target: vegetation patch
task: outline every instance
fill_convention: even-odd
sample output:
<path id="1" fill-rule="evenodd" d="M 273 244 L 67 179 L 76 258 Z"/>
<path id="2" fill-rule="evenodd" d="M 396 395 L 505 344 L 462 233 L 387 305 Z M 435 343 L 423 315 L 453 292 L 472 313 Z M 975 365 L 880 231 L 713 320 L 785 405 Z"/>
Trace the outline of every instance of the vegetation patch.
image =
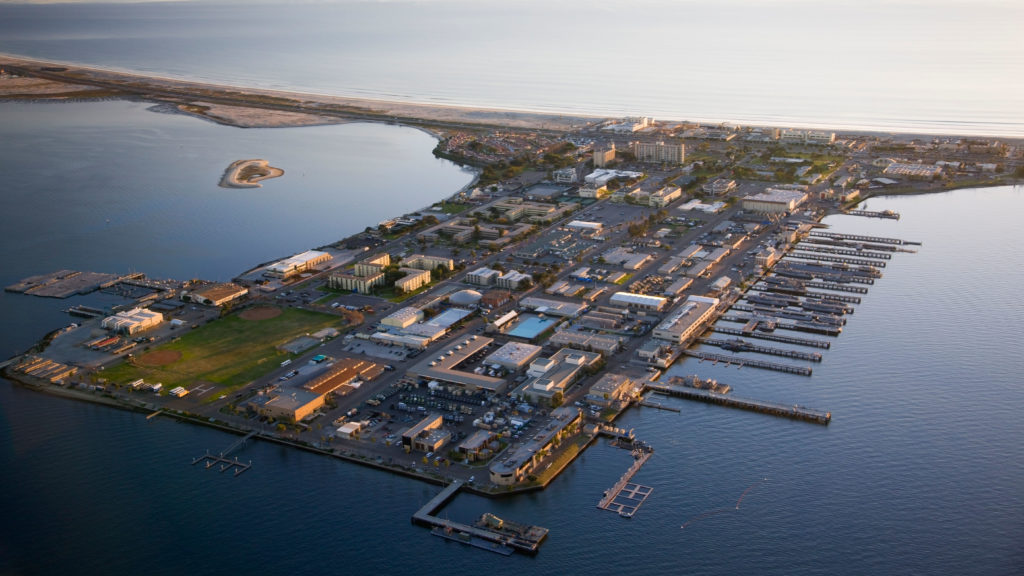
<path id="1" fill-rule="evenodd" d="M 221 394 L 237 389 L 262 376 L 279 366 L 280 362 L 293 356 L 277 349 L 281 345 L 297 337 L 338 323 L 338 317 L 326 314 L 296 309 L 262 308 L 274 312 L 274 316 L 261 318 L 258 323 L 242 317 L 247 313 L 262 310 L 258 308 L 220 319 L 188 332 L 173 342 L 160 346 L 134 362 L 126 362 L 105 371 L 105 375 L 110 381 L 121 384 L 142 378 L 149 382 L 162 382 L 165 390 L 180 386 L 191 388 L 199 381 L 213 383 L 222 389 Z M 150 356 L 163 360 L 175 359 L 163 364 L 147 361 Z M 212 401 L 218 394 L 210 394 L 205 397 Z"/>

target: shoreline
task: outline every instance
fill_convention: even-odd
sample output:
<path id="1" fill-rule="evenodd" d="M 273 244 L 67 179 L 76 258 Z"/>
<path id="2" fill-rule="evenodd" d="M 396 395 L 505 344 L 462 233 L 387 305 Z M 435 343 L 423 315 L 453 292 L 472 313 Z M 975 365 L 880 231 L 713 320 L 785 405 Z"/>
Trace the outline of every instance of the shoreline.
<path id="1" fill-rule="evenodd" d="M 601 123 L 615 117 L 584 113 L 564 113 L 536 110 L 336 95 L 306 91 L 268 89 L 190 80 L 80 64 L 56 60 L 43 60 L 0 52 L 1 64 L 22 68 L 33 77 L 53 80 L 71 85 L 99 87 L 119 92 L 126 97 L 136 96 L 148 101 L 172 104 L 182 113 L 237 127 L 286 127 L 331 124 L 354 120 L 373 121 L 417 127 L 443 126 L 465 129 L 495 128 L 566 132 Z M 902 139 L 948 137 L 970 138 L 977 137 L 1024 143 L 1024 136 L 997 136 L 981 133 L 953 133 L 938 131 L 910 131 L 892 130 L 881 127 L 839 127 L 820 122 L 799 122 L 792 124 L 747 122 L 700 119 L 665 119 L 672 123 L 731 124 L 750 127 L 826 130 L 852 136 L 896 137 Z M 236 117 L 231 112 L 231 107 L 298 114 L 306 118 L 277 119 L 267 123 Z M 181 109 L 186 106 L 212 107 L 210 114 Z M 43 93 L 34 99 L 47 99 Z"/>

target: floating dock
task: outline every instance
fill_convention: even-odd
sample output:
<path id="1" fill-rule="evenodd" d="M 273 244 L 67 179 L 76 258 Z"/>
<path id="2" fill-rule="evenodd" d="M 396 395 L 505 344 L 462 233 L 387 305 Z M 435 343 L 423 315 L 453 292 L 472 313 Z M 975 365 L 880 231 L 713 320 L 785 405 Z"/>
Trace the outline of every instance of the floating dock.
<path id="1" fill-rule="evenodd" d="M 849 210 L 844 213 L 850 215 L 876 218 L 900 220 L 900 214 L 891 210 L 879 211 L 855 210 Z"/>
<path id="2" fill-rule="evenodd" d="M 806 287 L 811 288 L 822 289 L 861 294 L 866 294 L 869 290 L 868 288 L 861 286 L 853 286 L 839 283 L 822 281 L 812 281 L 806 283 Z"/>
<path id="3" fill-rule="evenodd" d="M 633 452 L 634 462 L 624 475 L 618 480 L 614 486 L 605 492 L 603 497 L 596 506 L 600 509 L 607 510 L 617 513 L 622 517 L 632 518 L 653 491 L 652 487 L 646 486 L 631 482 L 632 478 L 653 454 L 653 450 L 637 450 Z"/>
<path id="4" fill-rule="evenodd" d="M 470 540 L 477 538 L 485 542 L 505 546 L 524 553 L 535 554 L 548 533 L 548 529 L 544 527 L 523 525 L 498 519 L 492 515 L 486 513 L 479 521 L 487 527 L 456 522 L 433 515 L 455 495 L 464 483 L 460 480 L 455 480 L 429 501 L 412 516 L 412 523 L 439 529 L 446 534 L 454 534 L 460 539 L 468 536 Z"/>
<path id="5" fill-rule="evenodd" d="M 777 363 L 754 359 L 749 359 L 745 358 L 741 359 L 735 356 L 696 351 L 686 350 L 685 355 L 697 358 L 702 361 L 709 360 L 715 363 L 723 363 L 729 365 L 736 365 L 741 368 L 746 366 L 805 376 L 812 376 L 812 369 L 809 367 Z"/>
<path id="6" fill-rule="evenodd" d="M 725 406 L 811 422 L 824 425 L 830 424 L 831 412 L 817 410 L 795 405 L 787 405 L 751 399 L 740 398 L 730 395 L 720 394 L 709 391 L 647 381 L 646 388 L 656 393 Z"/>
<path id="7" fill-rule="evenodd" d="M 209 469 L 216 465 L 219 465 L 219 471 L 222 473 L 230 469 L 234 471 L 234 476 L 237 476 L 246 471 L 251 467 L 251 462 L 245 463 L 239 461 L 237 457 L 233 459 L 227 457 L 227 455 L 242 446 L 250 439 L 257 435 L 257 431 L 251 431 L 245 436 L 237 440 L 225 450 L 216 455 L 211 454 L 208 452 L 202 456 L 193 459 L 192 466 L 205 461 L 205 468 Z M 161 410 L 150 415 L 149 417 L 155 416 L 161 412 Z"/>

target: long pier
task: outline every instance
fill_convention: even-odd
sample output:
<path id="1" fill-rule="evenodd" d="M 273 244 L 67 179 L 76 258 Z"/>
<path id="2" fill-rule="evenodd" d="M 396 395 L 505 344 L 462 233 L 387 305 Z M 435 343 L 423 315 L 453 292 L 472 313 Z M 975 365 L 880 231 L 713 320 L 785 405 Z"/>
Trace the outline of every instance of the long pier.
<path id="1" fill-rule="evenodd" d="M 831 412 L 812 409 L 797 405 L 788 405 L 738 397 L 702 390 L 652 382 L 647 382 L 646 387 L 656 393 L 725 406 L 806 421 L 824 425 L 830 424 Z"/>
<path id="2" fill-rule="evenodd" d="M 726 327 L 715 326 L 714 332 L 735 336 L 739 336 L 805 346 L 823 349 L 829 349 L 831 345 L 829 341 L 810 339 L 766 333 Z"/>
<path id="3" fill-rule="evenodd" d="M 763 323 L 771 326 L 767 331 L 774 331 L 774 329 L 781 329 L 819 334 L 833 336 L 837 336 L 843 331 L 841 326 L 802 321 L 782 322 L 773 318 L 742 316 L 727 314 L 719 318 L 724 321 L 745 324 L 749 324 L 753 323 L 755 325 Z"/>
<path id="4" fill-rule="evenodd" d="M 653 491 L 652 487 L 645 486 L 631 482 L 632 478 L 653 454 L 652 450 L 636 450 L 634 454 L 634 462 L 613 487 L 606 491 L 597 505 L 599 509 L 607 510 L 618 513 L 622 517 L 629 518 L 633 517 L 639 508 Z"/>
<path id="5" fill-rule="evenodd" d="M 805 254 L 799 250 L 788 253 L 789 257 L 815 261 L 841 263 L 853 265 L 872 266 L 884 268 L 886 265 L 885 261 L 872 260 L 860 258 L 851 258 L 843 256 L 819 254 L 815 253 Z"/>
<path id="6" fill-rule="evenodd" d="M 683 353 L 688 356 L 697 358 L 702 361 L 709 360 L 716 363 L 721 362 L 730 365 L 736 364 L 740 367 L 748 366 L 805 376 L 812 376 L 812 370 L 810 367 L 798 366 L 777 363 L 754 359 L 739 359 L 734 356 L 690 350 L 687 350 Z"/>
<path id="7" fill-rule="evenodd" d="M 809 236 L 816 237 L 822 237 L 843 240 L 849 240 L 884 244 L 901 245 L 921 245 L 921 242 L 915 242 L 894 238 L 879 237 L 871 236 L 847 234 L 819 231 L 815 230 L 808 233 Z"/>
<path id="8" fill-rule="evenodd" d="M 736 352 L 752 352 L 815 362 L 821 362 L 822 358 L 822 354 L 815 352 L 808 352 L 796 350 L 790 350 L 766 346 L 762 346 L 739 339 L 729 340 L 724 340 L 709 338 L 702 338 L 697 341 L 703 344 L 717 347 Z"/>
<path id="9" fill-rule="evenodd" d="M 450 534 L 464 534 L 471 538 L 476 538 L 502 546 L 507 546 L 526 553 L 535 554 L 541 543 L 548 533 L 548 529 L 536 526 L 523 526 L 509 522 L 510 529 L 499 531 L 453 521 L 433 514 L 451 500 L 463 485 L 463 481 L 455 480 L 413 514 L 411 521 L 415 524 L 433 527 Z"/>
<path id="10" fill-rule="evenodd" d="M 864 251 L 851 248 L 839 248 L 828 245 L 820 245 L 814 244 L 806 245 L 802 242 L 795 247 L 795 251 L 800 251 L 860 257 L 872 259 L 891 260 L 893 254 L 889 253 Z"/>
<path id="11" fill-rule="evenodd" d="M 811 281 L 806 283 L 806 287 L 811 288 L 823 289 L 844 292 L 863 294 L 866 294 L 869 290 L 868 288 L 861 286 L 854 286 L 835 282 L 817 281 Z"/>
<path id="12" fill-rule="evenodd" d="M 749 289 L 756 291 L 791 295 L 803 296 L 846 303 L 857 304 L 861 304 L 861 297 L 851 296 L 843 294 L 833 294 L 829 293 L 815 292 L 804 289 L 787 288 L 782 286 L 766 285 L 758 283 Z M 868 289 L 864 289 L 865 294 Z"/>

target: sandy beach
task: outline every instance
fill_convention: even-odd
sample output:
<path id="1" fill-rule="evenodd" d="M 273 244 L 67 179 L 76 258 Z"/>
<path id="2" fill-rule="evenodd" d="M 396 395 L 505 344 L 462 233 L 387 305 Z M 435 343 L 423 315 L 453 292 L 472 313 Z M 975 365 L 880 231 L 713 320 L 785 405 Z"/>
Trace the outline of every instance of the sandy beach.
<path id="1" fill-rule="evenodd" d="M 26 92 L 26 88 L 0 81 L 0 97 L 10 94 L 28 98 L 43 98 L 73 85 L 86 90 L 104 89 L 151 100 L 173 103 L 183 112 L 200 116 L 222 123 L 243 127 L 280 127 L 338 123 L 351 120 L 381 121 L 405 124 L 458 128 L 495 127 L 559 131 L 570 131 L 605 119 L 600 117 L 559 115 L 534 112 L 380 100 L 219 85 L 152 76 L 146 76 L 58 62 L 50 62 L 0 54 L 0 66 L 17 72 L 20 68 L 34 77 L 17 79 L 38 83 L 38 92 Z"/>

